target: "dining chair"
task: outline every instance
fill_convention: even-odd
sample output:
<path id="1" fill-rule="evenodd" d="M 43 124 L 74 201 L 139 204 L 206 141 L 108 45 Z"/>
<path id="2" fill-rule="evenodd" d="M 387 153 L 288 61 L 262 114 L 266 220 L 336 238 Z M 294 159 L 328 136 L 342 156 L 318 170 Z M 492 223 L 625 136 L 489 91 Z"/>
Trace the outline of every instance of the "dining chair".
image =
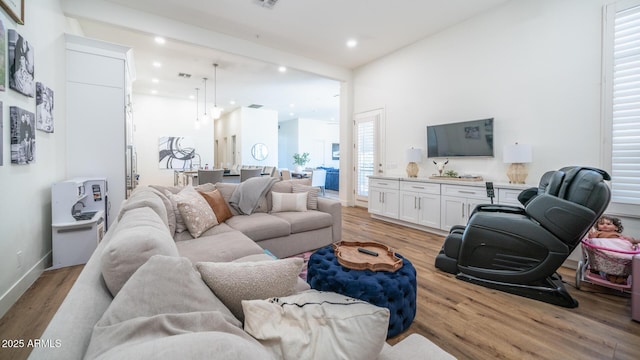
<path id="1" fill-rule="evenodd" d="M 291 179 L 291 175 L 290 170 L 286 169 L 281 169 L 281 179 L 284 180 L 289 180 Z"/>
<path id="2" fill-rule="evenodd" d="M 240 172 L 240 182 L 243 182 L 248 179 L 252 177 L 260 177 L 262 173 L 262 168 L 256 168 L 252 169 L 241 169 Z"/>
<path id="3" fill-rule="evenodd" d="M 319 186 L 321 190 L 324 197 L 325 194 L 326 170 L 322 169 L 316 169 L 312 171 L 311 186 L 318 187 Z"/>
<path id="4" fill-rule="evenodd" d="M 215 169 L 213 170 L 198 170 L 198 184 L 202 184 L 209 183 L 215 184 L 223 181 L 223 177 L 224 169 Z"/>

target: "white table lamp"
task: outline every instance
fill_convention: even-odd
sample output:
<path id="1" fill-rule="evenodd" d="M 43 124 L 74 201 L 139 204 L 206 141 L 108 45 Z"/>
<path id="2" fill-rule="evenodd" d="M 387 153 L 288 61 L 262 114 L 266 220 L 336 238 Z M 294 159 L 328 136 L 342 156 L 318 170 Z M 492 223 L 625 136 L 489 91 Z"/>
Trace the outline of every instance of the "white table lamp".
<path id="1" fill-rule="evenodd" d="M 503 163 L 510 163 L 507 174 L 510 183 L 520 184 L 524 184 L 529 171 L 524 164 L 532 162 L 532 149 L 531 145 L 514 143 L 513 145 L 505 145 L 503 151 Z"/>
<path id="2" fill-rule="evenodd" d="M 421 162 L 422 156 L 422 150 L 418 149 L 410 148 L 412 149 L 407 149 L 406 154 L 406 160 L 408 164 L 406 169 L 408 177 L 417 177 L 419 169 L 417 162 Z"/>

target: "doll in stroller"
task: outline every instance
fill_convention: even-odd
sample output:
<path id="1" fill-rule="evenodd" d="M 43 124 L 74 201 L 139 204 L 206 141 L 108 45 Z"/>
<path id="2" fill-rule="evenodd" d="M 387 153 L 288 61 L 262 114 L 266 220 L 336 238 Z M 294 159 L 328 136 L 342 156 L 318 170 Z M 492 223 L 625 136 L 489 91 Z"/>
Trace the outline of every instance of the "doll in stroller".
<path id="1" fill-rule="evenodd" d="M 579 283 L 583 281 L 627 292 L 631 290 L 632 276 L 632 261 L 634 256 L 640 252 L 637 239 L 622 234 L 623 228 L 620 219 L 605 215 L 600 218 L 582 242 L 582 259 L 579 263 L 576 273 L 576 288 L 581 287 Z"/>

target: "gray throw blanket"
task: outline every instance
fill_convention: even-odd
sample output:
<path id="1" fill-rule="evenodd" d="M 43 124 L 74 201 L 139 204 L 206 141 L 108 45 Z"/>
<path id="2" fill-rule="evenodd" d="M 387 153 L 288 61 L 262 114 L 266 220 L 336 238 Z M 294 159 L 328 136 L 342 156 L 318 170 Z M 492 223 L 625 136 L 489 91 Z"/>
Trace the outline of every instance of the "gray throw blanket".
<path id="1" fill-rule="evenodd" d="M 274 183 L 278 181 L 278 179 L 274 177 L 252 177 L 240 183 L 232 194 L 229 200 L 229 204 L 241 214 L 249 215 L 255 211 L 259 204 L 260 199 L 269 191 Z"/>

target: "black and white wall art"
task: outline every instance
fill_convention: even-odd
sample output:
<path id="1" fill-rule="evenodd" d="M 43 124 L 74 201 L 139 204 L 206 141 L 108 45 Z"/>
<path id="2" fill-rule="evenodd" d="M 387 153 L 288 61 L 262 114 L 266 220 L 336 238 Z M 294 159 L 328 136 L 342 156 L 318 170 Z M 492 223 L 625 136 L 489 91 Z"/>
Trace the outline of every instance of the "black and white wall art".
<path id="1" fill-rule="evenodd" d="M 0 91 L 5 91 L 6 81 L 6 40 L 4 24 L 0 20 Z"/>
<path id="2" fill-rule="evenodd" d="M 0 166 L 3 166 L 3 162 L 4 156 L 3 152 L 4 146 L 3 141 L 4 137 L 4 133 L 3 124 L 4 123 L 3 118 L 3 104 L 0 100 Z"/>
<path id="3" fill-rule="evenodd" d="M 35 127 L 35 114 L 19 107 L 11 106 L 10 109 L 11 135 L 11 163 L 23 165 L 31 163 L 35 161 L 35 150 L 36 146 Z"/>
<path id="4" fill-rule="evenodd" d="M 8 43 L 9 87 L 29 97 L 34 97 L 35 93 L 34 70 L 34 51 L 32 45 L 18 33 L 12 29 L 8 29 Z"/>
<path id="5" fill-rule="evenodd" d="M 193 168 L 197 169 L 200 165 L 200 156 L 196 152 L 193 139 L 189 137 L 159 137 L 159 168 L 164 169 L 189 170 Z"/>
<path id="6" fill-rule="evenodd" d="M 50 133 L 54 133 L 54 121 L 53 117 L 54 99 L 54 94 L 52 90 L 40 82 L 36 82 L 36 129 Z"/>

